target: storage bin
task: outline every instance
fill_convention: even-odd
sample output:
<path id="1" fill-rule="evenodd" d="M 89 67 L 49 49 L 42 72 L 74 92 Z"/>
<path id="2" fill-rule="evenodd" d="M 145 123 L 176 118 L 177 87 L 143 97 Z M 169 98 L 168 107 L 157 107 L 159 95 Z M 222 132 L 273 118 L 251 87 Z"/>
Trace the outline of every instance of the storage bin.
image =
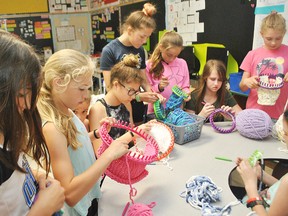
<path id="1" fill-rule="evenodd" d="M 239 86 L 239 82 L 240 84 L 243 74 L 243 72 L 239 72 L 237 73 L 231 73 L 229 79 L 230 89 L 232 92 L 233 94 L 233 92 L 246 95 L 247 96 L 249 95 L 250 91 L 251 90 L 244 91 L 246 92 L 241 91 L 241 90 Z"/>
<path id="2" fill-rule="evenodd" d="M 205 118 L 202 117 L 194 114 L 188 114 L 191 115 L 195 120 L 195 122 L 194 123 L 182 126 L 179 126 L 164 122 L 166 125 L 170 127 L 174 135 L 175 144 L 176 143 L 181 145 L 186 143 L 197 139 L 200 137 Z"/>

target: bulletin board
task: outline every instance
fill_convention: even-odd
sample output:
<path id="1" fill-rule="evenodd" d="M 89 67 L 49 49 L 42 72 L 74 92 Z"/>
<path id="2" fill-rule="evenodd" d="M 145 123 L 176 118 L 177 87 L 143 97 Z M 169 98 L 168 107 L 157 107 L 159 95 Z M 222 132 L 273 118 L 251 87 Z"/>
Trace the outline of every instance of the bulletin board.
<path id="1" fill-rule="evenodd" d="M 107 8 L 101 12 L 98 12 L 91 15 L 92 34 L 94 50 L 93 54 L 98 54 L 102 52 L 103 47 L 107 44 L 112 40 L 120 36 L 119 29 L 119 8 L 111 7 Z"/>
<path id="2" fill-rule="evenodd" d="M 89 0 L 49 0 L 49 5 L 50 13 L 63 13 L 70 12 L 68 13 L 75 12 L 83 12 L 88 11 L 88 6 L 87 1 Z"/>
<path id="3" fill-rule="evenodd" d="M 119 0 L 90 0 L 90 10 L 99 10 L 101 8 L 106 7 L 119 5 Z"/>
<path id="4" fill-rule="evenodd" d="M 49 17 L 47 16 L 36 16 L 34 17 L 23 17 L 11 18 L 0 19 L 0 28 L 20 36 L 22 39 L 26 41 L 33 46 L 34 46 L 39 53 L 43 53 L 43 49 L 45 48 L 49 48 L 53 51 L 53 41 L 51 29 L 51 22 Z"/>
<path id="5" fill-rule="evenodd" d="M 197 20 L 197 24 L 194 30 L 198 30 L 196 37 L 192 39 L 192 44 L 199 43 L 206 43 L 223 44 L 229 51 L 236 60 L 239 65 L 240 65 L 246 55 L 252 48 L 255 14 L 254 16 L 255 5 L 251 4 L 252 0 L 201 0 L 181 1 L 165 0 L 171 3 L 166 15 L 167 19 L 171 19 L 170 9 L 171 10 L 176 8 L 184 13 L 179 13 L 180 20 L 177 23 L 177 29 L 181 29 L 183 27 L 181 22 L 188 20 L 192 22 Z M 193 14 L 195 18 L 189 17 L 185 20 L 183 14 L 190 15 L 188 10 L 190 6 L 190 11 L 195 11 L 195 5 L 200 9 Z M 184 28 L 189 30 L 194 28 Z M 201 28 L 203 24 L 203 30 Z"/>
<path id="6" fill-rule="evenodd" d="M 93 50 L 91 50 L 93 46 L 92 45 L 91 29 L 90 14 L 86 13 L 79 13 L 75 14 L 51 15 L 50 14 L 52 26 L 53 38 L 54 50 L 57 51 L 61 49 L 74 49 L 86 54 L 92 54 Z"/>
<path id="7" fill-rule="evenodd" d="M 42 13 L 49 12 L 48 5 L 48 0 L 1 0 L 0 3 L 0 14 L 13 14 L 32 13 Z"/>
<path id="8" fill-rule="evenodd" d="M 255 17 L 254 12 L 255 8 L 248 3 L 242 0 L 205 0 L 206 6 L 205 10 L 201 10 L 199 13 L 199 20 L 204 23 L 204 32 L 198 34 L 198 38 L 197 43 L 213 43 L 222 44 L 226 47 L 236 60 L 239 65 L 241 64 L 244 58 L 248 52 L 252 49 L 253 39 L 254 23 Z"/>

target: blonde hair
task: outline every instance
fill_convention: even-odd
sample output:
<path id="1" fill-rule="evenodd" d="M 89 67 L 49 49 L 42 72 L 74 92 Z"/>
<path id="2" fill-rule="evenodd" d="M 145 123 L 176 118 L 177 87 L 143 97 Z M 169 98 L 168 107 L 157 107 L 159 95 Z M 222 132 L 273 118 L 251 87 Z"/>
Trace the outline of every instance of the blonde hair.
<path id="1" fill-rule="evenodd" d="M 154 30 L 156 29 L 156 23 L 153 17 L 153 16 L 157 11 L 155 6 L 150 3 L 145 3 L 142 10 L 135 11 L 130 14 L 125 20 L 123 24 L 121 29 L 121 33 L 126 30 L 130 26 L 134 29 L 150 28 Z"/>
<path id="2" fill-rule="evenodd" d="M 76 82 L 80 82 L 84 79 L 93 75 L 95 67 L 90 57 L 83 54 L 77 51 L 69 49 L 63 49 L 53 54 L 48 60 L 45 65 L 43 69 L 44 77 L 44 81 L 41 89 L 40 94 L 38 105 L 42 120 L 43 121 L 53 122 L 59 131 L 64 134 L 67 139 L 67 143 L 74 149 L 77 149 L 81 144 L 77 140 L 77 131 L 76 127 L 72 121 L 72 117 L 65 114 L 58 110 L 55 104 L 53 95 L 52 91 L 59 93 L 63 93 L 67 88 L 69 84 L 72 80 Z M 61 89 L 53 89 L 53 81 L 58 78 L 60 82 Z"/>
<path id="3" fill-rule="evenodd" d="M 174 31 L 168 31 L 164 33 L 164 34 L 157 45 L 153 52 L 149 61 L 151 62 L 151 68 L 149 72 L 149 73 L 153 75 L 154 78 L 159 79 L 160 79 L 164 69 L 162 63 L 161 47 L 162 48 L 164 48 L 166 50 L 176 47 L 179 47 L 183 49 L 183 40 L 181 36 L 181 35 Z"/>
<path id="4" fill-rule="evenodd" d="M 141 74 L 141 70 L 139 66 L 140 59 L 138 55 L 131 54 L 125 55 L 122 61 L 118 62 L 117 64 L 113 66 L 111 70 L 111 74 L 110 85 L 113 86 L 113 81 L 117 80 L 118 81 L 122 83 L 125 83 L 136 82 L 140 84 L 143 82 L 143 78 Z"/>
<path id="5" fill-rule="evenodd" d="M 262 31 L 260 32 L 264 32 L 268 29 L 271 29 L 283 32 L 284 35 L 286 32 L 286 21 L 284 17 L 276 12 L 272 12 L 272 13 L 265 17 L 262 21 L 260 30 Z"/>

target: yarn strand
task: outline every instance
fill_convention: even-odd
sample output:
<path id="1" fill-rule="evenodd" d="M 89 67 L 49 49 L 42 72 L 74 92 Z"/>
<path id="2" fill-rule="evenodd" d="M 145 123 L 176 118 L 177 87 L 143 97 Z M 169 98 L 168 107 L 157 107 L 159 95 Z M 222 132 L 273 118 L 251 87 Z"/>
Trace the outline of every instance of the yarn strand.
<path id="1" fill-rule="evenodd" d="M 181 193 L 180 196 L 185 199 L 187 203 L 188 203 L 193 207 L 197 209 L 201 210 L 201 216 L 221 216 L 226 215 L 226 216 L 230 215 L 232 209 L 231 207 L 240 203 L 238 200 L 231 202 L 222 208 L 217 206 L 214 206 L 210 203 L 214 203 L 220 200 L 220 193 L 222 190 L 222 188 L 216 186 L 214 182 L 208 177 L 204 176 L 192 176 L 186 183 L 186 190 Z"/>

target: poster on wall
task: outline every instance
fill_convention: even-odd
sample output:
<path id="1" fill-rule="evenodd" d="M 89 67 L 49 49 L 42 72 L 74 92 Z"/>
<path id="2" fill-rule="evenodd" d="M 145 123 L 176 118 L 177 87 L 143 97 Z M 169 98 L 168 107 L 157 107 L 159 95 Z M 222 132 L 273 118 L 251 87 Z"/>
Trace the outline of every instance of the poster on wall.
<path id="1" fill-rule="evenodd" d="M 263 45 L 263 40 L 260 34 L 260 29 L 261 23 L 263 18 L 270 14 L 273 10 L 274 11 L 283 15 L 287 23 L 288 11 L 288 1 L 286 0 L 258 0 L 256 5 L 255 12 L 255 25 L 254 30 L 253 45 L 253 49 L 257 48 Z M 286 33 L 283 40 L 283 44 L 288 44 L 288 36 Z"/>
<path id="2" fill-rule="evenodd" d="M 50 13 L 54 13 L 77 12 L 83 12 L 88 11 L 88 7 L 87 2 L 89 0 L 49 0 L 49 7 Z"/>
<path id="3" fill-rule="evenodd" d="M 94 47 L 94 54 L 101 53 L 103 47 L 107 44 L 112 40 L 120 36 L 119 29 L 119 8 L 115 8 L 111 7 L 110 8 L 106 8 L 102 13 L 96 13 L 91 15 L 92 35 Z"/>
<path id="4" fill-rule="evenodd" d="M 90 0 L 90 9 L 93 9 L 91 10 L 96 9 L 94 10 L 101 9 L 103 7 L 118 5 L 119 4 L 119 0 Z"/>
<path id="5" fill-rule="evenodd" d="M 201 33 L 204 32 L 204 23 L 199 22 L 199 11 L 205 9 L 205 0 L 196 0 L 184 1 L 166 0 L 166 30 L 174 30 L 181 34 L 182 38 L 183 36 L 184 45 L 190 45 L 197 40 L 197 33 Z"/>
<path id="6" fill-rule="evenodd" d="M 51 22 L 49 17 L 47 16 L 37 16 L 33 17 L 25 17 L 9 18 L 1 19 L 0 17 L 0 28 L 11 33 L 15 34 L 19 36 L 30 44 L 36 49 L 38 53 L 44 54 L 47 50 L 53 51 L 53 43 L 51 26 Z"/>

